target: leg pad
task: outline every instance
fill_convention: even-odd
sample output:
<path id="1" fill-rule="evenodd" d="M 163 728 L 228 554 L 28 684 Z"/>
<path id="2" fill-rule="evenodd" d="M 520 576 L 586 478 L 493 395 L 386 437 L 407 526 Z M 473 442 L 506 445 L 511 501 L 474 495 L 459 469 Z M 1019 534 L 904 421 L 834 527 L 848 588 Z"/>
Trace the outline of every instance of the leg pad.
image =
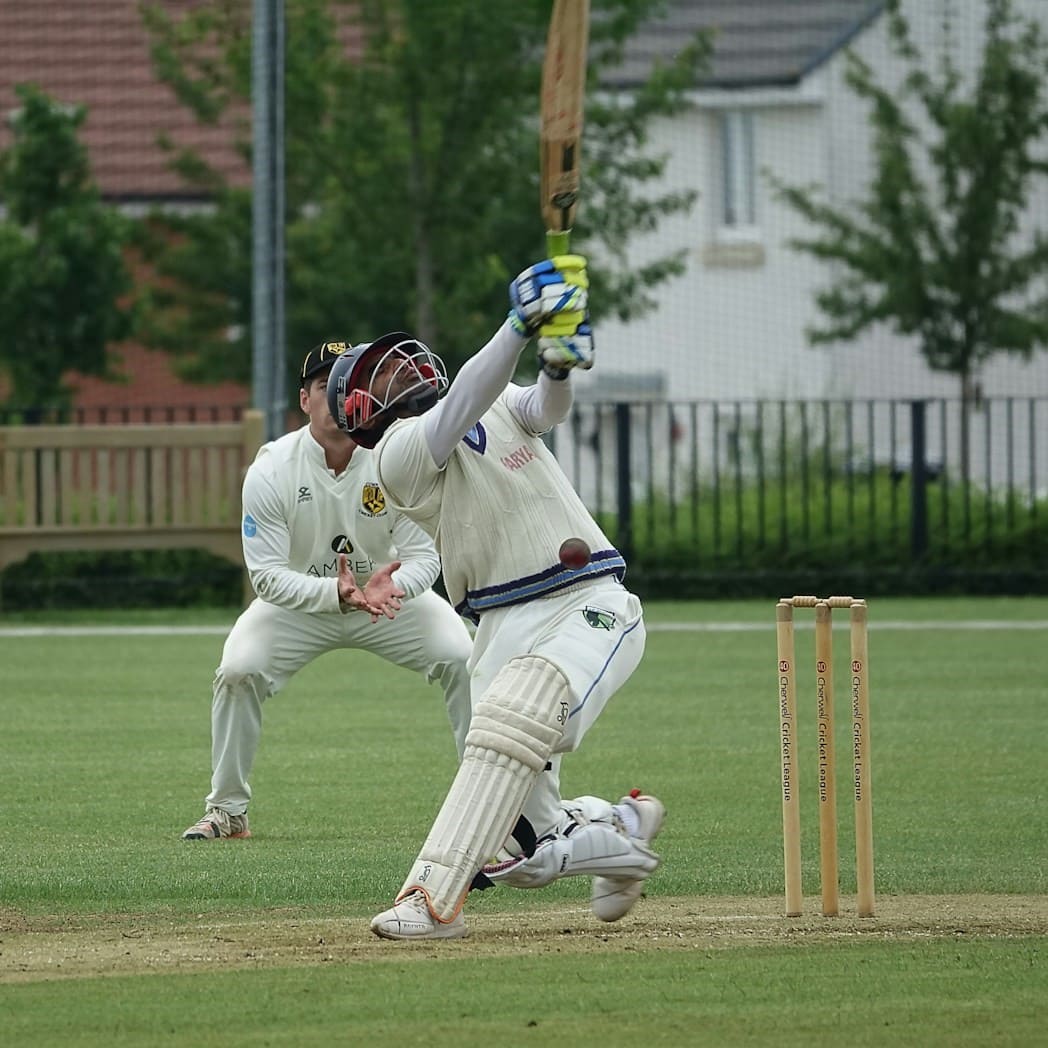
<path id="1" fill-rule="evenodd" d="M 473 877 L 506 839 L 521 813 L 525 801 L 537 777 L 544 769 L 566 725 L 570 696 L 567 680 L 558 668 L 542 657 L 530 655 L 512 659 L 496 676 L 474 711 L 461 765 L 432 828 L 397 897 L 401 899 L 417 890 L 426 896 L 431 913 L 440 922 L 452 921 L 458 912 Z"/>

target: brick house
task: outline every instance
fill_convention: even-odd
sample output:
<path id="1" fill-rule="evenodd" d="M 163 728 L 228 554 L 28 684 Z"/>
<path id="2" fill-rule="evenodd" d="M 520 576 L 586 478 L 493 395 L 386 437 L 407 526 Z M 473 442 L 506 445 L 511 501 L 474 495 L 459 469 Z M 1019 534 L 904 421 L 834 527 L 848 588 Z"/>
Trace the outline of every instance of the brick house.
<path id="1" fill-rule="evenodd" d="M 157 202 L 191 207 L 201 201 L 169 167 L 165 153 L 156 143 L 162 131 L 177 145 L 195 148 L 231 180 L 248 183 L 251 171 L 232 147 L 232 133 L 225 127 L 202 127 L 177 101 L 172 91 L 155 77 L 137 0 L 35 0 L 31 3 L 0 4 L 0 111 L 7 115 L 18 103 L 13 89 L 20 83 L 34 83 L 60 102 L 84 105 L 89 111 L 80 137 L 88 149 L 94 178 L 107 201 L 136 213 Z M 225 419 L 251 404 L 249 387 L 230 382 L 206 386 L 186 383 L 175 375 L 167 355 L 133 343 L 114 347 L 127 384 L 70 373 L 67 378 L 76 391 L 77 416 L 84 421 L 136 421 L 148 415 L 155 420 Z M 0 150 L 10 145 L 10 129 L 6 120 L 0 121 Z M 185 10 L 187 4 L 164 1 L 171 10 Z"/>

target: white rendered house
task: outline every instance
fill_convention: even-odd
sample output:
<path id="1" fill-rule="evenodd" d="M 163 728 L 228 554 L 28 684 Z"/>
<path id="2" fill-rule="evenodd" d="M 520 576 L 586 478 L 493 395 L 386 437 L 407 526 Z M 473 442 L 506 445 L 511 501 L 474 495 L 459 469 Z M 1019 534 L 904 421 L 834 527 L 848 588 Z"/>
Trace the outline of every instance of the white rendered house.
<path id="1" fill-rule="evenodd" d="M 689 216 L 664 223 L 658 233 L 636 241 L 633 256 L 642 261 L 683 247 L 687 252 L 687 273 L 657 289 L 658 309 L 628 325 L 606 317 L 598 327 L 598 367 L 576 379 L 579 400 L 602 401 L 626 397 L 641 403 L 719 401 L 720 450 L 714 453 L 708 422 L 695 439 L 704 460 L 738 440 L 738 402 L 838 398 L 881 399 L 871 458 L 906 457 L 910 437 L 903 426 L 893 440 L 887 439 L 887 399 L 959 398 L 958 378 L 927 369 L 913 340 L 898 336 L 886 327 L 867 332 L 849 346 L 811 348 L 804 330 L 818 319 L 813 295 L 831 276 L 823 264 L 788 247 L 790 238 L 807 234 L 803 218 L 775 198 L 765 172 L 793 185 L 817 185 L 839 206 L 860 197 L 870 175 L 870 131 L 866 106 L 844 82 L 846 50 L 853 49 L 874 69 L 878 83 L 897 83 L 906 68 L 890 49 L 884 3 L 871 0 L 695 0 L 670 3 L 666 19 L 641 31 L 629 47 L 623 66 L 609 79 L 609 89 L 629 90 L 660 56 L 667 57 L 699 27 L 716 30 L 711 75 L 694 90 L 695 108 L 684 116 L 662 122 L 653 135 L 652 152 L 668 154 L 667 185 L 698 190 L 700 198 Z M 999 402 L 972 415 L 972 445 L 981 448 L 986 428 L 993 430 L 990 455 L 976 454 L 971 465 L 981 474 L 1036 473 L 1035 488 L 1048 490 L 1048 351 L 1026 363 L 1000 356 L 976 375 L 978 390 L 987 398 L 1044 397 L 1043 404 L 1022 403 L 1009 420 Z M 981 59 L 984 0 L 904 0 L 904 11 L 917 47 L 933 62 L 945 43 L 944 11 L 951 14 L 949 45 L 959 68 L 973 74 Z M 930 457 L 949 460 L 957 444 L 957 418 L 952 408 L 930 419 Z M 1048 180 L 1043 179 L 1030 205 L 1027 229 L 1048 229 Z M 1016 0 L 1018 14 L 1039 19 L 1048 33 L 1048 2 Z M 689 412 L 676 408 L 670 430 L 688 443 Z M 638 462 L 635 474 L 642 481 L 648 467 Z M 1014 446 L 1007 461 L 1003 449 L 1010 438 Z M 569 441 L 557 450 L 566 459 Z"/>

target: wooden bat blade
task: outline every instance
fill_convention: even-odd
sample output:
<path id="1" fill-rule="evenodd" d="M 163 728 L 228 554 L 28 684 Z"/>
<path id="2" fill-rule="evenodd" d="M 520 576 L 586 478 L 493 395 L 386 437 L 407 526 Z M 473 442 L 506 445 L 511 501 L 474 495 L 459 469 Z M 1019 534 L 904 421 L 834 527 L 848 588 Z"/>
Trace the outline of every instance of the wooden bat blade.
<path id="1" fill-rule="evenodd" d="M 547 234 L 549 254 L 562 254 L 568 251 L 581 182 L 580 170 L 590 6 L 589 0 L 555 0 L 550 23 L 542 75 L 540 145 L 540 177 L 541 211 Z"/>

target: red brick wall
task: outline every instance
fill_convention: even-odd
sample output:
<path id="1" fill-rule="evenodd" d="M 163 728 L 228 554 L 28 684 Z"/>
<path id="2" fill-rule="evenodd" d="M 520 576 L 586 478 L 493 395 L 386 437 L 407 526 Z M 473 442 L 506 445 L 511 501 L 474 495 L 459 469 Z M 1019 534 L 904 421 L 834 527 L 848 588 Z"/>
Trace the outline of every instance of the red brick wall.
<path id="1" fill-rule="evenodd" d="M 247 386 L 230 382 L 213 385 L 200 385 L 184 382 L 174 374 L 168 354 L 134 345 L 124 345 L 113 353 L 120 358 L 120 368 L 128 377 L 127 383 L 113 383 L 71 372 L 65 376 L 67 383 L 76 390 L 74 402 L 82 421 L 223 421 L 235 418 L 251 403 L 251 392 Z"/>

